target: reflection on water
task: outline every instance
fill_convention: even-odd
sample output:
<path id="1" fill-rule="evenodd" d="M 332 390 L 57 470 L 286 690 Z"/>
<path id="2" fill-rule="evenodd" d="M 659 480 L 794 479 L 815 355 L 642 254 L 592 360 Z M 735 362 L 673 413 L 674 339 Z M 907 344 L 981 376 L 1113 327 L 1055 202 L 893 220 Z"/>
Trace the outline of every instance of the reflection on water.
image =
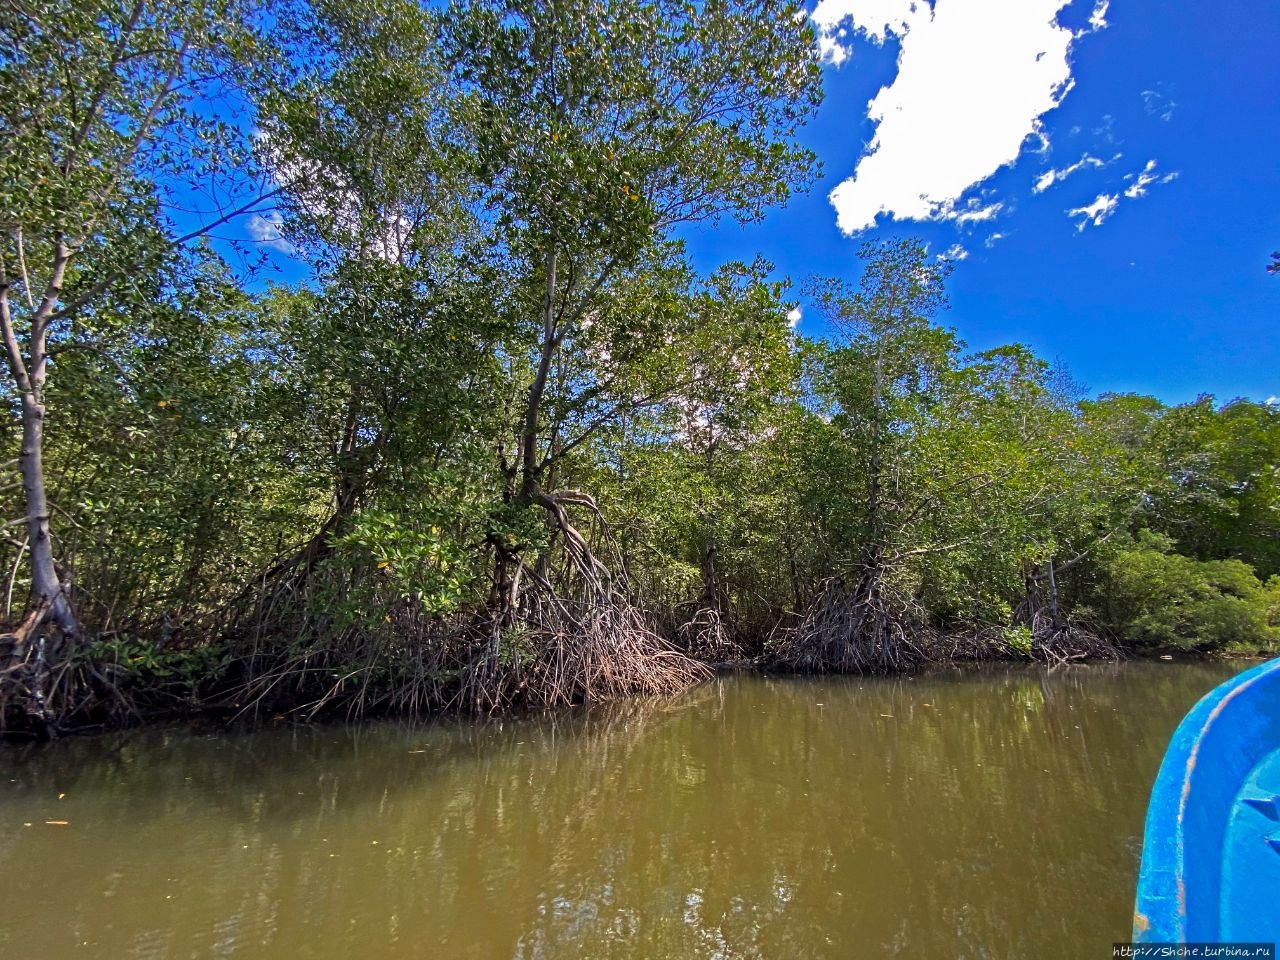
<path id="1" fill-rule="evenodd" d="M 629 704 L 606 712 L 493 724 L 294 729 L 235 735 L 153 731 L 0 754 L 0 872 L 7 901 L 0 925 L 0 955 L 10 960 L 207 958 L 807 958 L 1072 958 L 1107 956 L 1110 942 L 1126 938 L 1146 797 L 1168 737 L 1183 713 L 1233 666 L 1142 664 L 1062 670 L 1008 669 L 894 680 L 726 678 L 673 704 Z"/>

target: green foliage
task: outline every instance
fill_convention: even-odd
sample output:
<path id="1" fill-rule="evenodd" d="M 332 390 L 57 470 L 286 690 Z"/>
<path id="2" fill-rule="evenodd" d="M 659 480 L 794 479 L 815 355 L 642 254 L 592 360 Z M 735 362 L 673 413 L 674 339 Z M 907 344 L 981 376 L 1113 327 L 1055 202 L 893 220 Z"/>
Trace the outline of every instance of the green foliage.
<path id="1" fill-rule="evenodd" d="M 38 5 L 9 4 L 0 15 L 0 225 L 4 229 L 4 282 L 16 285 L 9 303 L 18 331 L 39 334 L 41 300 L 52 292 L 56 307 L 47 318 L 53 338 L 79 341 L 127 329 L 123 315 L 100 310 L 108 302 L 142 305 L 154 301 L 172 267 L 172 235 L 200 233 L 221 215 L 257 198 L 259 185 L 248 133 L 235 115 L 210 116 L 206 98 L 232 89 L 243 95 L 262 89 L 272 54 L 251 7 L 234 0 L 147 4 L 97 0 L 59 0 Z M 168 210 L 190 211 L 197 206 L 196 225 L 170 229 Z M 199 205 L 201 192 L 219 194 L 215 213 Z M 28 362 L 36 368 L 38 345 Z"/>
<path id="2" fill-rule="evenodd" d="M 210 678 L 217 677 L 228 664 L 227 652 L 217 644 L 204 644 L 199 646 L 164 648 L 149 640 L 128 635 L 108 635 L 95 638 L 75 652 L 75 662 L 88 665 L 100 671 L 123 692 L 139 691 L 153 698 L 158 692 L 172 698 L 194 701 Z"/>
<path id="3" fill-rule="evenodd" d="M 1240 400 L 1215 408 L 1212 398 L 1204 397 L 1194 403 L 1170 409 L 1163 414 L 1154 429 L 1151 446 L 1165 480 L 1150 509 L 1150 525 L 1173 537 L 1181 551 L 1202 559 L 1238 558 L 1254 566 L 1262 577 L 1280 573 L 1280 425 L 1280 407 Z"/>
<path id="4" fill-rule="evenodd" d="M 268 561 L 313 509 L 309 477 L 289 469 L 289 442 L 273 402 L 269 338 L 252 303 L 218 272 L 211 272 L 165 301 L 132 312 L 133 337 L 107 350 L 71 350 L 60 355 L 49 393 L 50 492 L 63 520 L 62 557 L 77 570 L 86 614 L 99 629 L 206 629 L 219 604 L 241 588 L 245 576 Z"/>
<path id="5" fill-rule="evenodd" d="M 407 524 L 390 511 L 375 508 L 361 512 L 352 522 L 346 532 L 330 541 L 333 546 L 351 552 L 357 561 L 371 568 L 403 597 L 414 600 L 428 614 L 433 615 L 454 612 L 465 598 L 470 574 L 465 568 L 466 552 L 463 546 L 447 537 L 439 524 L 447 521 L 444 512 L 417 518 L 417 523 Z"/>
<path id="6" fill-rule="evenodd" d="M 1024 624 L 1003 627 L 1001 636 L 1004 641 L 1010 648 L 1024 655 L 1030 655 L 1033 648 L 1033 636 L 1030 627 Z"/>
<path id="7" fill-rule="evenodd" d="M 1275 578 L 1264 586 L 1250 566 L 1238 560 L 1201 561 L 1173 552 L 1171 538 L 1142 530 L 1131 546 L 1114 551 L 1105 566 L 1107 608 L 1111 625 L 1124 639 L 1138 646 L 1189 650 L 1236 649 L 1250 652 L 1275 649 L 1280 637 L 1274 617 L 1280 583 Z"/>
<path id="8" fill-rule="evenodd" d="M 445 53 L 464 92 L 464 114 L 478 138 L 479 175 L 494 192 L 500 226 L 541 238 L 554 235 L 572 251 L 596 251 L 629 259 L 657 232 L 676 222 L 705 219 L 725 211 L 746 219 L 760 216 L 766 204 L 786 199 L 793 185 L 807 179 L 813 156 L 789 141 L 821 97 L 812 28 L 794 3 L 765 0 L 696 6 L 679 0 L 576 0 L 547 4 L 534 0 L 481 0 L 455 3 L 441 17 Z"/>

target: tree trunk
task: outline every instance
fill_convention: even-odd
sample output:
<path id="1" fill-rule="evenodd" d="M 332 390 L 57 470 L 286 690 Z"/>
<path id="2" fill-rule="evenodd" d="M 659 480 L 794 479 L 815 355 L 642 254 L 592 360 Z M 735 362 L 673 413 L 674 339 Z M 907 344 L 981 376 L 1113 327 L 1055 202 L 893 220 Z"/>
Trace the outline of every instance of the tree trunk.
<path id="1" fill-rule="evenodd" d="M 871 444 L 868 473 L 868 501 L 867 510 L 869 546 L 868 559 L 871 553 L 878 553 L 881 545 L 881 528 L 880 503 L 882 463 L 880 446 L 881 421 L 883 398 L 883 344 L 879 344 L 877 348 L 872 414 L 870 428 Z"/>
<path id="2" fill-rule="evenodd" d="M 790 536 L 783 536 L 783 545 L 787 560 L 793 596 L 794 610 L 799 612 L 803 610 L 804 604 L 798 569 L 794 544 Z"/>
<path id="3" fill-rule="evenodd" d="M 50 280 L 38 305 L 28 296 L 32 308 L 27 356 L 23 355 L 9 298 L 10 286 L 0 264 L 0 326 L 12 381 L 20 396 L 23 437 L 19 461 L 23 483 L 32 575 L 31 607 L 18 634 L 19 647 L 47 620 L 52 620 L 66 641 L 73 641 L 81 635 L 81 629 L 70 598 L 70 583 L 63 583 L 59 578 L 53 552 L 48 496 L 43 462 L 44 414 L 43 392 L 48 364 L 47 329 L 60 298 L 63 280 L 73 253 L 59 236 L 56 242 Z"/>
<path id="4" fill-rule="evenodd" d="M 51 618 L 68 641 L 79 637 L 80 627 L 68 596 L 69 586 L 59 579 L 54 558 L 50 524 L 50 516 L 43 463 L 43 432 L 44 406 L 32 392 L 22 394 L 23 441 L 20 456 L 20 465 L 26 504 L 26 522 L 28 531 L 32 580 L 32 605 L 38 616 Z"/>
<path id="5" fill-rule="evenodd" d="M 1059 600 L 1059 595 L 1054 562 L 1051 557 L 1048 562 L 1048 581 L 1050 589 L 1050 601 L 1052 621 L 1055 629 L 1059 629 L 1062 625 Z"/>
<path id="6" fill-rule="evenodd" d="M 555 299 L 557 264 L 554 235 L 546 262 L 546 290 L 543 311 L 543 331 L 538 369 L 529 390 L 521 438 L 522 479 L 519 498 L 530 503 L 538 489 L 538 421 L 542 400 L 559 341 L 555 313 Z"/>
<path id="7" fill-rule="evenodd" d="M 723 612 L 722 593 L 717 565 L 717 505 L 710 504 L 704 499 L 701 504 L 700 512 L 705 519 L 704 537 L 702 546 L 703 606 L 715 610 L 719 613 Z M 708 416 L 707 431 L 707 443 L 704 455 L 704 471 L 708 481 L 712 480 L 715 463 L 715 456 L 717 445 L 712 417 Z"/>
<path id="8" fill-rule="evenodd" d="M 722 594 L 716 560 L 717 550 L 713 530 L 708 540 L 704 544 L 702 555 L 702 565 L 703 587 L 702 606 L 722 612 Z"/>
<path id="9" fill-rule="evenodd" d="M 526 505 L 538 502 L 541 496 L 540 467 L 538 460 L 538 424 L 542 402 L 559 342 L 555 304 L 557 273 L 556 237 L 553 232 L 545 263 L 547 271 L 538 367 L 528 392 L 518 438 L 518 454 L 508 471 L 504 457 L 504 470 L 508 476 L 508 489 L 503 499 Z M 493 586 L 490 603 L 496 602 L 497 614 L 491 642 L 493 656 L 497 655 L 501 631 L 515 622 L 522 582 L 519 550 L 512 551 L 495 543 Z M 517 472 L 520 478 L 518 487 L 513 483 Z"/>

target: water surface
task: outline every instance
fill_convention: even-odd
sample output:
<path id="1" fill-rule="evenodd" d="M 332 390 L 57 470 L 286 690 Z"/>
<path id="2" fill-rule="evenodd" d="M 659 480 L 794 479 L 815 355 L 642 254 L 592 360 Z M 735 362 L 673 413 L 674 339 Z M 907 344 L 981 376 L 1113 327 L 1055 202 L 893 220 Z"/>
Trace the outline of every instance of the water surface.
<path id="1" fill-rule="evenodd" d="M 1135 663 L 1112 667 L 967 671 L 896 680 L 724 678 L 674 702 L 503 723 L 297 728 L 215 735 L 161 729 L 0 753 L 0 956 L 7 960 L 216 958 L 387 958 L 646 958 L 1081 958 L 1110 956 L 1110 943 L 1127 938 L 1146 799 L 1168 737 L 1191 703 L 1238 668 L 1228 665 Z"/>

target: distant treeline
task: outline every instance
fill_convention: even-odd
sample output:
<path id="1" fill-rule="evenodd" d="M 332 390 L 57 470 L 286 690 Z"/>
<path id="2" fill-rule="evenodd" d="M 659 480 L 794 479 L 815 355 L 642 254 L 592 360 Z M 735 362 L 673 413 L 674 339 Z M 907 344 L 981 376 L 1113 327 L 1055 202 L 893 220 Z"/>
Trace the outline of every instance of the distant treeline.
<path id="1" fill-rule="evenodd" d="M 762 260 L 698 275 L 674 235 L 683 224 L 754 219 L 812 182 L 816 161 L 794 138 L 822 95 L 811 27 L 794 2 L 753 0 L 691 5 L 675 0 L 462 0 L 445 6 L 401 0 L 320 0 L 265 6 L 246 0 L 53 0 L 0 10 L 0 310 L 6 349 L 0 715 L 7 726 L 44 732 L 189 710 L 301 716 L 544 706 L 673 690 L 708 675 L 704 663 L 752 658 L 779 670 L 892 671 L 943 657 L 1069 659 L 1138 650 L 1267 651 L 1280 638 L 1280 410 L 1244 400 L 1175 406 L 1128 394 L 1085 400 L 1067 375 L 1018 345 L 972 353 L 941 320 L 949 265 L 909 239 L 865 246 L 851 277 L 801 280 L 831 336 L 815 341 L 790 329 L 796 292 Z M 263 248 L 291 252 L 299 279 L 264 273 Z M 260 246 L 227 242 L 247 229 Z"/>

